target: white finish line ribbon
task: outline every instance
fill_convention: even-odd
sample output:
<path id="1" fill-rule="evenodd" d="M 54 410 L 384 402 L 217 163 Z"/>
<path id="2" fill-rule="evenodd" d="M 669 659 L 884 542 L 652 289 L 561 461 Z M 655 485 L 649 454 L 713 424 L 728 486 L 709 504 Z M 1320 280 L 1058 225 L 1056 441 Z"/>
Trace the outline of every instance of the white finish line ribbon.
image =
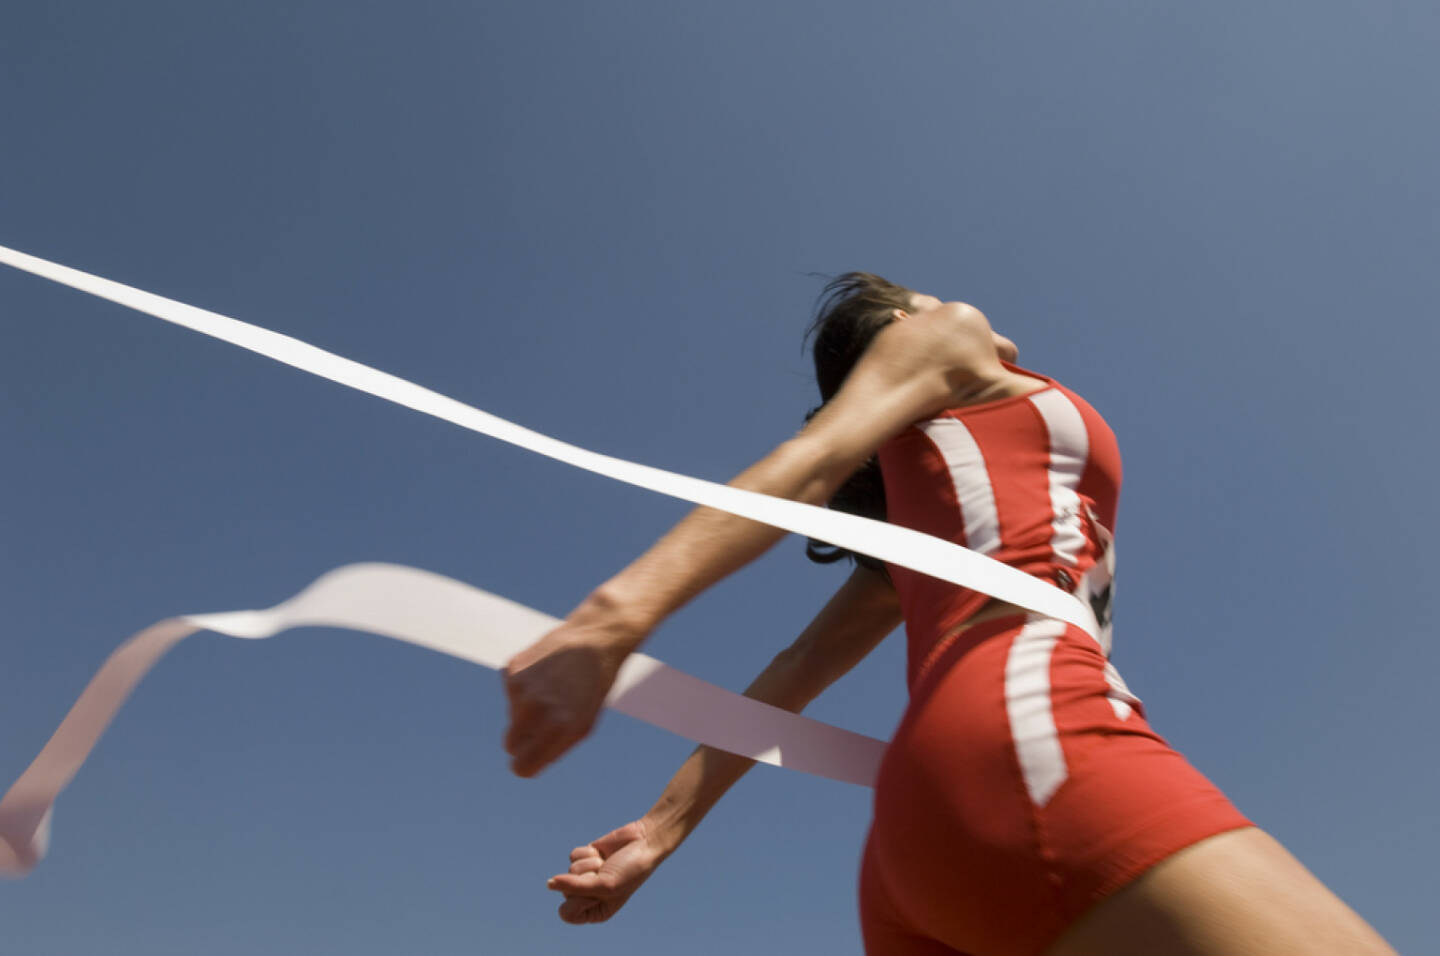
<path id="1" fill-rule="evenodd" d="M 326 573 L 298 595 L 267 610 L 183 616 L 164 620 L 138 633 L 113 652 L 87 686 L 46 746 L 0 802 L 0 874 L 19 876 L 46 854 L 53 802 L 78 770 L 130 692 L 172 646 L 202 628 L 238 638 L 264 639 L 291 628 L 305 626 L 342 627 L 379 634 L 495 669 L 562 622 L 541 612 L 434 573 L 400 565 L 369 563 L 344 566 Z M 765 762 L 865 786 L 872 784 L 885 744 L 879 740 L 821 723 L 731 692 L 680 672 L 642 653 L 634 653 L 624 663 L 606 702 L 611 708 L 702 743 Z"/>
<path id="2" fill-rule="evenodd" d="M 211 336 L 319 376 L 607 477 L 821 540 L 981 592 L 1099 635 L 1095 617 L 1085 602 L 1037 578 L 945 540 L 894 525 L 714 483 L 595 453 L 545 436 L 415 384 L 284 335 L 0 246 L 0 262 Z M 336 625 L 371 631 L 496 667 L 559 622 L 540 613 L 430 573 L 391 565 L 357 565 L 330 572 L 297 597 L 271 610 L 171 618 L 141 632 L 110 656 L 37 759 L 0 802 L 0 872 L 21 872 L 43 855 L 48 835 L 49 809 L 132 688 L 171 645 L 201 627 L 240 637 L 263 637 L 300 624 Z M 881 744 L 741 697 L 674 671 L 640 654 L 625 669 L 632 684 L 618 684 L 609 705 L 701 742 L 766 761 L 856 783 L 872 783 Z M 372 593 L 351 583 L 357 575 L 379 576 Z M 695 706 L 701 692 L 716 703 Z"/>

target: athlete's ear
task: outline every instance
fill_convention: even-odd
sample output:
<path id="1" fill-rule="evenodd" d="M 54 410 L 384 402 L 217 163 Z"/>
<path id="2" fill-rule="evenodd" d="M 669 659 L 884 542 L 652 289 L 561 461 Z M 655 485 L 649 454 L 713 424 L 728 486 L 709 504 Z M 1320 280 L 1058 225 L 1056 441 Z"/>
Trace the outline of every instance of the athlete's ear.
<path id="1" fill-rule="evenodd" d="M 907 320 L 911 317 L 909 313 L 898 307 L 893 310 L 893 318 L 897 321 L 902 321 Z"/>

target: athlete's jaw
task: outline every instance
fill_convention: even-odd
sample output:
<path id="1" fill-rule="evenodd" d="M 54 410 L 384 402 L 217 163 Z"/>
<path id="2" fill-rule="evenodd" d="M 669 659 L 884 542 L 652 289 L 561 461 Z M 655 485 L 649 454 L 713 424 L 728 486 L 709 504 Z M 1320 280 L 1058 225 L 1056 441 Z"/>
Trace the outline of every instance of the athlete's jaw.
<path id="1" fill-rule="evenodd" d="M 1005 362 L 1014 363 L 1018 357 L 1018 348 L 1013 341 L 997 333 L 993 333 L 998 356 Z"/>
<path id="2" fill-rule="evenodd" d="M 995 347 L 999 358 L 1003 361 L 1013 363 L 1018 359 L 1018 348 L 1014 342 L 1006 337 L 992 331 Z M 944 303 L 936 297 L 919 293 L 911 293 L 911 314 L 918 314 L 940 308 Z"/>

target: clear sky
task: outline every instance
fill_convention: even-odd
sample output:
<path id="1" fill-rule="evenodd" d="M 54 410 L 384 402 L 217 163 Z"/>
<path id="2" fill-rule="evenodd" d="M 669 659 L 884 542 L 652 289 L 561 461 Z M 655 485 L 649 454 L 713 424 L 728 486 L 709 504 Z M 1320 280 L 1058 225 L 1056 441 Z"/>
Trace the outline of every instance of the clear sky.
<path id="1" fill-rule="evenodd" d="M 1021 347 L 1021 363 L 1061 379 L 1107 416 L 1125 452 L 1115 661 L 1164 736 L 1406 953 L 1433 948 L 1437 817 L 1434 572 L 1437 329 L 1440 13 L 1430 0 L 1194 3 L 514 2 L 47 2 L 10 5 L 0 40 L 0 243 L 285 332 L 596 450 L 723 481 L 793 432 L 816 399 L 800 338 L 823 273 L 866 268 L 931 294 L 975 303 Z M 578 845 L 644 812 L 690 745 L 614 714 L 586 745 L 535 781 L 510 777 L 500 747 L 504 707 L 495 674 L 365 634 L 310 629 L 258 644 L 200 635 L 173 652 L 143 684 L 58 805 L 53 853 L 28 879 L 0 886 L 0 950 L 30 955 L 859 952 L 853 881 L 869 811 L 867 791 L 765 767 L 752 773 L 610 925 L 564 926 L 543 883 Z M 100 662 L 128 634 L 169 614 L 268 606 L 335 565 L 362 560 L 409 562 L 561 615 L 685 512 L 679 503 L 584 474 L 18 272 L 0 270 L 0 607 L 0 788 L 23 770 Z M 737 689 L 801 628 L 845 573 L 808 564 L 794 538 L 672 619 L 647 649 L 671 664 Z M 888 736 L 905 702 L 898 634 L 810 711 L 852 729 Z"/>

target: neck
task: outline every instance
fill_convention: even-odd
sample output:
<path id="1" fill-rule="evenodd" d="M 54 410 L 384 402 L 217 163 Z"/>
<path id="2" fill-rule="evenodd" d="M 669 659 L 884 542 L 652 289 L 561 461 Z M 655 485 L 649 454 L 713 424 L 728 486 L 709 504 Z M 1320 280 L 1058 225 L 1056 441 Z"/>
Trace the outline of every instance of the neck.
<path id="1" fill-rule="evenodd" d="M 956 406 L 979 404 L 1030 393 L 1046 387 L 1045 382 L 1031 376 L 1012 371 L 997 361 L 992 366 L 988 364 L 981 369 L 972 371 L 971 376 L 964 382 L 958 383 L 955 389 Z"/>

